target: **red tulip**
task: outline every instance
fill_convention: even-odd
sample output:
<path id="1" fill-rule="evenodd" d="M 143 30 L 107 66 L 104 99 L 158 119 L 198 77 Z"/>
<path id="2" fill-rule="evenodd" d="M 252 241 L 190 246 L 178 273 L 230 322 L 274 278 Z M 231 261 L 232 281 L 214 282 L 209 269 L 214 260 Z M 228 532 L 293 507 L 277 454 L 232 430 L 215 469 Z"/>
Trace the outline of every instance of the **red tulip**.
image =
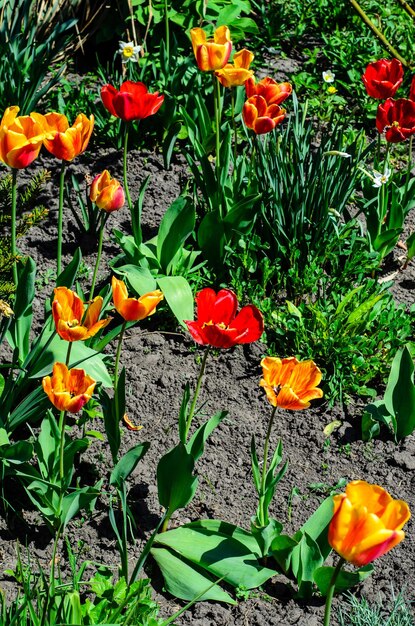
<path id="1" fill-rule="evenodd" d="M 382 59 L 368 65 L 365 72 L 362 76 L 368 95 L 377 99 L 385 99 L 393 97 L 403 80 L 404 71 L 401 62 L 395 58 L 391 60 Z"/>
<path id="2" fill-rule="evenodd" d="M 415 133 L 415 102 L 409 99 L 402 98 L 395 101 L 391 97 L 383 103 L 379 104 L 376 119 L 376 126 L 380 134 L 385 133 L 386 140 L 391 143 L 395 143 L 402 142 Z"/>
<path id="3" fill-rule="evenodd" d="M 264 134 L 273 130 L 277 124 L 281 123 L 285 117 L 286 111 L 276 104 L 269 105 L 263 96 L 259 95 L 254 95 L 245 102 L 242 113 L 244 121 L 247 127 L 251 129 L 257 134 Z"/>
<path id="4" fill-rule="evenodd" d="M 197 314 L 197 321 L 185 321 L 191 335 L 196 342 L 202 345 L 208 345 L 218 348 L 230 348 L 237 344 L 252 343 L 261 337 L 264 328 L 262 314 L 254 305 L 244 306 L 237 315 L 238 302 L 235 294 L 227 289 L 223 289 L 216 293 L 212 288 L 205 288 L 196 295 Z"/>
<path id="5" fill-rule="evenodd" d="M 267 101 L 268 105 L 275 104 L 281 104 L 285 99 L 291 95 L 292 91 L 292 85 L 289 83 L 278 83 L 273 79 L 269 77 L 266 77 L 257 83 L 255 83 L 255 79 L 252 77 L 245 82 L 245 86 L 247 97 L 250 98 L 255 95 L 260 95 Z"/>
<path id="6" fill-rule="evenodd" d="M 103 86 L 101 90 L 101 98 L 106 109 L 113 115 L 120 118 L 126 122 L 143 119 L 156 113 L 164 102 L 164 96 L 157 93 L 149 93 L 147 87 L 141 82 L 127 81 L 121 84 L 119 92 L 115 87 L 108 84 Z"/>

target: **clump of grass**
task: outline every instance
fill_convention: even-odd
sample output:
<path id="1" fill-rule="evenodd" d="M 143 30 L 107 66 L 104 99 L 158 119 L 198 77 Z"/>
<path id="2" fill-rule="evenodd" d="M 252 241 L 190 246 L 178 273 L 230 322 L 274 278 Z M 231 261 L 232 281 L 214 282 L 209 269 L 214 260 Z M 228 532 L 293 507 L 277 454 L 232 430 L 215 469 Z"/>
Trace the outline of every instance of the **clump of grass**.
<path id="1" fill-rule="evenodd" d="M 371 604 L 364 598 L 358 598 L 351 594 L 347 597 L 345 604 L 339 609 L 338 620 L 340 626 L 415 626 L 415 622 L 410 603 L 405 597 L 405 593 L 401 592 L 397 595 L 393 594 L 391 605 L 386 607 L 380 600 Z"/>

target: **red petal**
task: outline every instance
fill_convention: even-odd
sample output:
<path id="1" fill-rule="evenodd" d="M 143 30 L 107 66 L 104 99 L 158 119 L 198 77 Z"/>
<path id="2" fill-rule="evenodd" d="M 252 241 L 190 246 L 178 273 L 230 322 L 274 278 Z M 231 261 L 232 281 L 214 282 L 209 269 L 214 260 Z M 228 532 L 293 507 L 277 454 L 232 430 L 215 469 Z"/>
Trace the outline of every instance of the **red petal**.
<path id="1" fill-rule="evenodd" d="M 112 85 L 106 84 L 101 89 L 101 98 L 104 105 L 107 110 L 114 116 L 119 117 L 115 110 L 113 103 L 114 97 L 119 93 Z"/>
<path id="2" fill-rule="evenodd" d="M 242 308 L 232 323 L 232 327 L 238 331 L 237 339 L 237 343 L 250 343 L 258 340 L 262 335 L 264 328 L 263 316 L 259 310 L 253 305 L 249 305 Z"/>

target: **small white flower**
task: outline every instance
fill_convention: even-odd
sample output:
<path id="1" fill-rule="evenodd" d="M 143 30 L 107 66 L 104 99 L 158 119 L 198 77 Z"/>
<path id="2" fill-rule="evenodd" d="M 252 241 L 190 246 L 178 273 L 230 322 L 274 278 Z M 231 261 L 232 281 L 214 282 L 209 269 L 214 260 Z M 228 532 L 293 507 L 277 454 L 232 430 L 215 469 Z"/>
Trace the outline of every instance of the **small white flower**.
<path id="1" fill-rule="evenodd" d="M 373 170 L 373 187 L 378 188 L 387 183 L 391 175 L 391 170 L 387 167 L 386 167 L 383 173 Z"/>
<path id="2" fill-rule="evenodd" d="M 141 50 L 141 46 L 137 45 L 136 47 L 133 42 L 125 42 L 119 41 L 119 48 L 118 52 L 122 57 L 122 63 L 124 64 L 130 61 L 135 62 L 139 62 L 139 55 Z"/>
<path id="3" fill-rule="evenodd" d="M 330 70 L 326 70 L 328 71 L 323 71 L 322 74 L 324 82 L 329 83 L 333 83 L 335 79 L 335 74 Z"/>
<path id="4" fill-rule="evenodd" d="M 339 156 L 345 158 L 351 158 L 352 155 L 346 152 L 334 150 L 332 150 L 323 153 L 323 156 Z"/>

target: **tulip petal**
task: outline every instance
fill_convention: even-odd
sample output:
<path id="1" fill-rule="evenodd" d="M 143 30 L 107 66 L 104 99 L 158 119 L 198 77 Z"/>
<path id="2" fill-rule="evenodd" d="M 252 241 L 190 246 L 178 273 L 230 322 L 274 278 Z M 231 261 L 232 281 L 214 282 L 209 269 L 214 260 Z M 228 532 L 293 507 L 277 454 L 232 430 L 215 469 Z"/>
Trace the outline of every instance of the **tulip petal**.
<path id="1" fill-rule="evenodd" d="M 112 85 L 108 84 L 101 87 L 101 98 L 104 105 L 107 110 L 115 117 L 119 117 L 114 107 L 114 102 L 113 104 L 114 99 L 118 92 Z"/>
<path id="2" fill-rule="evenodd" d="M 251 305 L 243 307 L 232 322 L 232 327 L 240 333 L 237 336 L 238 343 L 250 343 L 258 340 L 262 335 L 264 328 L 263 316 L 255 306 Z"/>

